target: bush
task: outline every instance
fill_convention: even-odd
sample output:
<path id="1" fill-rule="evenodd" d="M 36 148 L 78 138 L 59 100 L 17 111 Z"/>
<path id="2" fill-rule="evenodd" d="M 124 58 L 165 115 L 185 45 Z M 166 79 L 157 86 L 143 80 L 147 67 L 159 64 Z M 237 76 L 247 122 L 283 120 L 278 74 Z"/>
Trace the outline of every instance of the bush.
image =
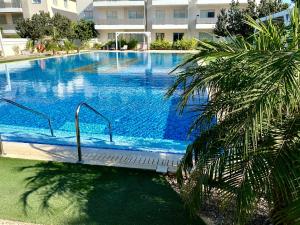
<path id="1" fill-rule="evenodd" d="M 48 39 L 50 40 L 46 40 L 45 43 L 45 47 L 47 51 L 52 51 L 52 52 L 54 56 L 56 52 L 62 49 L 61 48 L 61 47 L 57 41 L 52 39 Z"/>
<path id="2" fill-rule="evenodd" d="M 119 49 L 123 47 L 124 45 L 128 45 L 126 40 L 124 39 L 120 39 L 118 42 L 118 47 Z"/>
<path id="3" fill-rule="evenodd" d="M 98 43 L 94 43 L 93 45 L 93 49 L 101 49 L 103 47 L 102 44 Z"/>
<path id="4" fill-rule="evenodd" d="M 136 48 L 138 44 L 138 40 L 134 39 L 132 39 L 128 41 L 127 46 L 128 44 L 128 49 L 135 49 Z"/>
<path id="5" fill-rule="evenodd" d="M 61 45 L 62 50 L 66 51 L 67 55 L 69 52 L 69 51 L 74 50 L 78 49 L 77 48 L 75 44 L 68 40 L 64 40 L 62 47 Z"/>
<path id="6" fill-rule="evenodd" d="M 114 40 L 111 40 L 107 42 L 107 44 L 106 42 L 102 48 L 105 49 L 111 49 L 116 47 L 115 42 Z"/>
<path id="7" fill-rule="evenodd" d="M 34 41 L 32 40 L 28 40 L 26 44 L 26 48 L 25 46 L 26 50 L 33 52 L 34 48 Z"/>
<path id="8" fill-rule="evenodd" d="M 150 49 L 155 50 L 168 50 L 172 49 L 172 43 L 168 41 L 164 40 L 157 40 L 153 42 L 152 42 L 150 46 Z"/>
<path id="9" fill-rule="evenodd" d="M 173 43 L 173 49 L 180 50 L 191 50 L 196 49 L 198 44 L 198 40 L 194 38 L 190 39 L 186 39 L 178 40 L 177 41 Z"/>
<path id="10" fill-rule="evenodd" d="M 138 41 L 135 39 L 129 39 L 131 40 L 127 41 L 128 49 L 135 49 L 137 47 Z"/>

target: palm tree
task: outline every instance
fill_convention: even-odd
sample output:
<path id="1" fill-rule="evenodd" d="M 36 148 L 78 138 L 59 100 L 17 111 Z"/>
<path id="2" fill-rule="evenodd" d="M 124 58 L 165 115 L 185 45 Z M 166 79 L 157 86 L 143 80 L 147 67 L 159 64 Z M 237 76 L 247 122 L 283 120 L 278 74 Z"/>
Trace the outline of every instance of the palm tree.
<path id="1" fill-rule="evenodd" d="M 198 137 L 188 147 L 177 173 L 178 180 L 181 185 L 181 192 L 187 206 L 194 211 L 198 211 L 213 194 L 218 193 L 223 205 L 233 207 L 235 214 L 235 224 L 244 224 L 248 221 L 262 199 L 267 202 L 270 210 L 269 214 L 274 224 L 300 224 L 300 75 L 300 53 L 299 46 L 300 36 L 299 7 L 295 7 L 291 15 L 291 23 L 290 27 L 284 27 L 269 21 L 265 24 L 248 18 L 246 22 L 256 30 L 252 37 L 248 40 L 238 37 L 231 37 L 229 42 L 200 42 L 200 52 L 183 63 L 190 65 L 185 69 L 177 73 L 177 78 L 173 86 L 169 90 L 166 96 L 171 96 L 179 90 L 181 94 L 179 106 L 181 109 L 193 107 L 193 110 L 199 110 L 199 115 L 192 125 L 192 130 L 200 130 Z M 195 104 L 198 93 L 208 90 L 209 99 L 207 103 Z M 215 118 L 219 121 L 207 128 L 206 124 Z"/>

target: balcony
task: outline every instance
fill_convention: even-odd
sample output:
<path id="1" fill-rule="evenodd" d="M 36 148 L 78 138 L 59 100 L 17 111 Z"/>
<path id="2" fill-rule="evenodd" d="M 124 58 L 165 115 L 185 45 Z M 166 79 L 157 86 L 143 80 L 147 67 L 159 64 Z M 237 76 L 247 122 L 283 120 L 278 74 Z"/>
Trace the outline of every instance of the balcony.
<path id="1" fill-rule="evenodd" d="M 188 29 L 188 19 L 186 18 L 172 18 L 158 19 L 154 18 L 153 20 L 152 29 L 160 30 L 163 29 L 181 29 L 185 30 Z"/>
<path id="2" fill-rule="evenodd" d="M 196 21 L 196 29 L 199 29 L 210 30 L 215 28 L 215 25 L 217 21 L 217 18 L 197 18 Z"/>
<path id="3" fill-rule="evenodd" d="M 231 2 L 231 0 L 197 0 L 196 4 L 201 5 L 229 5 Z M 247 0 L 240 0 L 239 3 L 242 4 L 247 4 Z"/>
<path id="4" fill-rule="evenodd" d="M 188 5 L 189 3 L 189 1 L 187 0 L 152 0 L 152 5 L 161 6 L 176 5 Z"/>
<path id="5" fill-rule="evenodd" d="M 4 2 L 4 0 L 0 0 L 0 13 L 18 13 L 22 12 L 22 6 L 20 1 L 19 0 L 15 0 L 8 2 Z"/>
<path id="6" fill-rule="evenodd" d="M 144 6 L 145 4 L 146 3 L 142 0 L 94 0 L 93 2 L 93 6 L 96 7 L 105 7 L 109 6 L 114 7 L 131 6 Z"/>
<path id="7" fill-rule="evenodd" d="M 145 24 L 144 19 L 129 19 L 126 18 L 122 19 L 97 19 L 95 22 L 95 29 L 102 30 L 141 30 L 145 29 Z"/>

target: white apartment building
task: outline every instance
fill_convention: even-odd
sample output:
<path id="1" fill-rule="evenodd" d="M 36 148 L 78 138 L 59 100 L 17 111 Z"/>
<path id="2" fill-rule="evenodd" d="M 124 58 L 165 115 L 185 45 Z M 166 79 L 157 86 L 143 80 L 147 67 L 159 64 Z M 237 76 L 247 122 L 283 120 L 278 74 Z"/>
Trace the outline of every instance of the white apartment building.
<path id="1" fill-rule="evenodd" d="M 219 13 L 222 8 L 228 8 L 231 0 L 94 0 L 86 1 L 85 2 L 86 7 L 81 7 L 80 17 L 93 19 L 95 23 L 95 27 L 100 33 L 99 39 L 103 42 L 110 40 L 114 40 L 116 32 L 151 32 L 151 40 L 163 39 L 175 41 L 184 37 L 188 38 L 195 37 L 201 39 L 211 39 L 213 30 Z M 240 0 L 241 7 L 247 4 L 247 0 Z"/>
<path id="2" fill-rule="evenodd" d="M 52 17 L 55 13 L 59 13 L 66 16 L 74 21 L 78 18 L 77 13 L 77 9 L 76 0 L 0 0 L 0 26 L 2 29 L 4 34 L 16 34 L 15 27 L 16 21 L 20 18 L 30 18 L 33 14 L 38 13 L 41 11 L 49 12 Z"/>

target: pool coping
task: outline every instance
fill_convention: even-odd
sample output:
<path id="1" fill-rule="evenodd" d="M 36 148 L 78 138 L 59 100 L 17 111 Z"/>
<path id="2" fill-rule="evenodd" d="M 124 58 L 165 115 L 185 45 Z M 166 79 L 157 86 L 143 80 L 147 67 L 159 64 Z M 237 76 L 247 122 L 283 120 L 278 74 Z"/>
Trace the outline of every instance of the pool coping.
<path id="1" fill-rule="evenodd" d="M 114 53 L 112 52 L 129 53 L 164 53 L 169 54 L 173 53 L 178 54 L 195 54 L 199 51 L 195 50 L 150 50 L 142 51 L 128 50 L 124 51 L 118 50 L 87 50 L 77 53 L 72 53 L 60 55 L 49 55 L 51 56 L 43 55 L 38 55 L 36 56 L 41 58 L 25 59 L 20 59 L 15 61 L 3 62 L 0 61 L 0 64 L 9 64 L 16 63 L 24 61 L 30 61 L 45 60 L 54 58 L 58 58 L 72 56 L 77 55 L 94 53 L 101 52 L 109 52 Z"/>
<path id="2" fill-rule="evenodd" d="M 152 152 L 121 150 L 104 149 L 98 148 L 82 147 L 82 153 L 83 161 L 79 163 L 91 165 L 107 166 L 136 169 L 149 170 L 155 171 L 161 173 L 175 173 L 180 162 L 183 156 L 182 154 L 176 154 Z M 26 159 L 32 160 L 53 161 L 57 162 L 78 163 L 77 148 L 72 146 L 55 145 L 17 142 L 9 142 L 3 141 L 3 152 L 2 157 Z"/>

